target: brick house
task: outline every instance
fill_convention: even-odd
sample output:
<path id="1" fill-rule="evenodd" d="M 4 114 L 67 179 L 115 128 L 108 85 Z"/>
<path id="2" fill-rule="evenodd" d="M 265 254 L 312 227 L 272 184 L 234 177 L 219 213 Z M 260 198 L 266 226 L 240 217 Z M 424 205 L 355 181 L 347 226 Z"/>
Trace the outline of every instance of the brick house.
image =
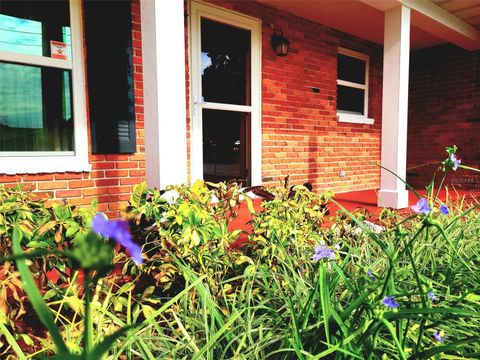
<path id="1" fill-rule="evenodd" d="M 20 183 L 48 198 L 67 199 L 70 203 L 84 205 L 98 197 L 98 209 L 117 217 L 134 184 L 146 179 L 150 185 L 162 188 L 171 183 L 187 183 L 200 178 L 215 181 L 237 178 L 248 184 L 275 184 L 289 173 L 292 183 L 312 182 L 316 190 L 330 188 L 337 192 L 379 188 L 379 205 L 399 208 L 407 206 L 407 193 L 403 183 L 378 167 L 379 163 L 420 187 L 424 185 L 435 166 L 417 167 L 444 157 L 443 146 L 458 144 L 461 156 L 471 166 L 479 166 L 480 104 L 480 4 L 475 0 L 360 0 L 330 1 L 226 0 L 192 1 L 171 0 L 93 1 L 67 0 L 52 2 L 1 1 L 0 6 L 0 182 L 9 185 Z M 465 178 L 460 172 L 449 181 L 456 186 L 478 188 L 478 178 Z M 288 55 L 277 54 L 273 44 L 281 39 L 289 42 Z"/>

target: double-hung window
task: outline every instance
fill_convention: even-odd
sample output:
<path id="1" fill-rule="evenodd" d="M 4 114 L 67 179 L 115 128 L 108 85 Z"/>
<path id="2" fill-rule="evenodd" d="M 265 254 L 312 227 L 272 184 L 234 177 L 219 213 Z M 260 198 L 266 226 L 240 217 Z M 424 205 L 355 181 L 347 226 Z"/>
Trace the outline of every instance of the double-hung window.
<path id="1" fill-rule="evenodd" d="M 88 158 L 88 145 L 85 112 L 84 74 L 81 17 L 81 5 L 79 0 L 35 1 L 17 1 L 1 0 L 0 5 L 0 173 L 10 174 L 73 171 L 89 171 Z"/>
<path id="2" fill-rule="evenodd" d="M 340 122 L 348 122 L 372 124 L 374 119 L 368 119 L 368 103 L 369 71 L 369 58 L 367 55 L 351 50 L 339 47 L 337 57 L 337 114 Z"/>

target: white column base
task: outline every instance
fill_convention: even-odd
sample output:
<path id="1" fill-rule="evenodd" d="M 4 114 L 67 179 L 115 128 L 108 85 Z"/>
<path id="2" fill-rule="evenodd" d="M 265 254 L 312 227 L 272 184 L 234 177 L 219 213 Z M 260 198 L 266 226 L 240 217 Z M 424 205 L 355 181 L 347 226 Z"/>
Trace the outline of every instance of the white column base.
<path id="1" fill-rule="evenodd" d="M 407 190 L 380 190 L 378 194 L 378 207 L 384 207 L 398 209 L 402 209 L 408 207 L 409 198 Z"/>

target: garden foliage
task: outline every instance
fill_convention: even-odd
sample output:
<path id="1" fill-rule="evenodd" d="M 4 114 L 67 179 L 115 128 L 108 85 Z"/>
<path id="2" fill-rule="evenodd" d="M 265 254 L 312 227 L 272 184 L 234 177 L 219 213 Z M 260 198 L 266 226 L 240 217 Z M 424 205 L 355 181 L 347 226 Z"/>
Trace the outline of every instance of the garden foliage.
<path id="1" fill-rule="evenodd" d="M 208 184 L 200 181 L 191 186 L 172 186 L 165 192 L 149 189 L 143 184 L 135 185 L 127 212 L 128 225 L 96 217 L 92 232 L 89 227 L 95 210 L 79 210 L 62 204 L 49 208 L 19 190 L 2 190 L 0 221 L 4 257 L 1 304 L 2 357 L 57 356 L 68 353 L 71 358 L 92 358 L 93 354 L 110 359 L 314 359 L 380 359 L 477 358 L 480 353 L 480 254 L 478 250 L 480 231 L 479 203 L 461 198 L 442 202 L 437 198 L 446 173 L 461 168 L 476 171 L 460 163 L 453 148 L 447 148 L 448 156 L 427 188 L 427 196 L 422 198 L 408 211 L 385 210 L 376 217 L 361 210 L 349 213 L 328 193 L 318 195 L 303 186 L 269 189 L 271 196 L 256 213 L 251 200 L 236 183 Z M 44 302 L 39 315 L 51 335 L 28 337 L 18 325 L 26 314 L 6 310 L 4 300 L 27 307 L 24 289 L 34 304 Z M 253 213 L 249 231 L 229 230 L 228 225 L 243 200 Z M 35 299 L 35 292 L 22 287 L 17 269 L 28 287 L 28 272 L 39 285 L 43 299 Z M 61 273 L 58 283 L 46 280 L 44 273 L 54 267 Z M 126 247 L 136 264 L 121 249 L 113 253 L 109 238 Z M 335 216 L 327 217 L 324 204 L 341 208 Z M 141 259 L 136 255 L 134 243 L 142 245 Z M 78 281 L 78 268 L 82 269 L 83 281 Z"/>

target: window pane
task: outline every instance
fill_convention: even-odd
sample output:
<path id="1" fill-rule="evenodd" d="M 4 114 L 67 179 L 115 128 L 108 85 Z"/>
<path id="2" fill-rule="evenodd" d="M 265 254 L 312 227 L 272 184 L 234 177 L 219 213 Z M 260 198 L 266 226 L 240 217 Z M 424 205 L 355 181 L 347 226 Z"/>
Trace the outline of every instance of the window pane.
<path id="1" fill-rule="evenodd" d="M 250 120 L 250 115 L 245 113 L 203 109 L 203 154 L 204 176 L 204 180 L 215 182 L 224 181 L 235 179 L 242 182 L 244 186 L 249 186 L 249 170 L 250 154 L 248 149 L 250 149 Z"/>
<path id="2" fill-rule="evenodd" d="M 3 0 L 0 3 L 0 50 L 25 54 L 50 57 L 50 41 L 55 41 L 67 43 L 67 56 L 71 60 L 71 39 L 70 30 L 69 7 L 68 0 L 46 1 L 15 1 Z"/>
<path id="3" fill-rule="evenodd" d="M 71 93 L 71 76 L 70 71 L 52 68 L 42 68 L 38 67 L 5 63 L 0 62 L 0 120 L 0 151 L 18 152 L 25 151 L 73 151 L 73 127 Z"/>
<path id="4" fill-rule="evenodd" d="M 250 73 L 250 31 L 245 30 L 208 20 L 202 18 L 201 25 L 201 54 L 202 94 L 204 101 L 245 105 L 250 105 L 250 87 L 249 83 Z"/>
<path id="5" fill-rule="evenodd" d="M 366 62 L 362 60 L 341 54 L 338 54 L 337 58 L 338 60 L 337 67 L 338 65 L 338 79 L 352 82 L 361 84 L 365 84 L 365 78 Z"/>
<path id="6" fill-rule="evenodd" d="M 353 88 L 345 86 L 337 85 L 337 110 L 354 114 L 364 115 L 364 90 L 360 89 Z"/>
<path id="7" fill-rule="evenodd" d="M 135 108 L 133 69 L 132 26 L 131 2 L 123 0 L 112 0 L 108 1 L 84 1 L 84 17 L 87 53 L 86 59 L 87 63 L 89 115 L 92 143 L 92 152 L 96 154 L 125 153 L 134 153 L 136 149 Z M 107 27 L 105 23 L 106 18 L 110 19 Z M 112 8 L 115 8 L 115 16 L 112 16 Z"/>

